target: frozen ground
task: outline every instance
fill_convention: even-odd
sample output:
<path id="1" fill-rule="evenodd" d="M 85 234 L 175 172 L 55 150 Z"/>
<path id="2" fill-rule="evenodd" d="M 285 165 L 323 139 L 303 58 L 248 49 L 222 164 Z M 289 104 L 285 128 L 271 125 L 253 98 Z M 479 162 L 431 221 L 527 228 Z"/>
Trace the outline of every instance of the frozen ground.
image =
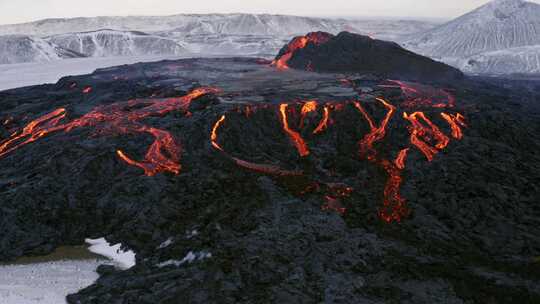
<path id="1" fill-rule="evenodd" d="M 65 298 L 66 296 L 92 284 L 99 277 L 95 269 L 101 264 L 114 264 L 122 268 L 129 268 L 135 264 L 134 253 L 130 251 L 124 252 L 120 250 L 120 243 L 111 247 L 105 239 L 89 239 L 85 240 L 90 245 L 87 249 L 83 246 L 77 247 L 64 247 L 45 257 L 25 258 L 19 259 L 14 265 L 0 265 L 0 304 L 57 304 L 66 303 Z"/>
<path id="2" fill-rule="evenodd" d="M 53 304 L 66 303 L 65 298 L 67 294 L 73 293 L 91 284 L 99 277 L 95 271 L 98 265 L 103 264 L 103 260 L 92 259 L 94 260 L 66 261 L 56 261 L 34 264 L 16 265 L 0 266 L 0 303 L 5 304 Z"/>
<path id="3" fill-rule="evenodd" d="M 157 61 L 165 59 L 176 59 L 190 57 L 192 56 L 177 57 L 179 56 L 133 56 L 129 57 L 117 57 L 95 58 L 80 58 L 61 60 L 56 60 L 48 62 L 9 64 L 0 65 L 0 91 L 13 88 L 48 83 L 56 83 L 62 76 L 87 74 L 92 72 L 96 69 L 118 65 L 129 64 L 139 62 L 146 62 Z"/>

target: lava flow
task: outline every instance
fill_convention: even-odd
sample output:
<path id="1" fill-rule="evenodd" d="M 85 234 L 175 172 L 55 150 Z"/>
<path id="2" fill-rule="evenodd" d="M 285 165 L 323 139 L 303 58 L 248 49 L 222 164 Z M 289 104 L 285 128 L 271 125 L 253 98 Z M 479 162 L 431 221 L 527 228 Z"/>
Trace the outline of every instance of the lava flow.
<path id="1" fill-rule="evenodd" d="M 288 62 L 292 57 L 297 50 L 305 48 L 309 43 L 313 44 L 318 45 L 328 42 L 332 37 L 332 35 L 326 33 L 320 32 L 314 32 L 308 34 L 304 36 L 300 36 L 295 38 L 287 45 L 285 53 L 280 56 L 275 60 L 271 63 L 276 67 L 281 70 L 285 70 L 289 69 Z"/>
<path id="2" fill-rule="evenodd" d="M 423 112 L 415 112 L 409 115 L 404 111 L 403 118 L 411 122 L 410 131 L 410 139 L 411 143 L 421 150 L 428 160 L 428 161 L 432 161 L 435 155 L 441 150 L 447 147 L 450 140 L 440 129 L 427 118 Z M 430 140 L 434 140 L 434 146 L 430 145 Z M 427 126 L 420 122 L 424 121 Z"/>
<path id="3" fill-rule="evenodd" d="M 459 113 L 458 113 L 454 115 L 453 114 L 441 113 L 441 116 L 450 124 L 452 131 L 452 137 L 456 139 L 462 139 L 463 135 L 461 128 L 461 127 L 465 127 L 467 126 L 465 122 L 464 121 L 464 117 Z"/>
<path id="4" fill-rule="evenodd" d="M 290 129 L 287 116 L 287 109 L 289 105 L 284 103 L 280 105 L 280 111 L 283 129 L 289 136 L 295 145 L 298 152 L 302 157 L 309 156 L 310 152 L 304 140 L 300 134 L 294 130 Z"/>
<path id="5" fill-rule="evenodd" d="M 287 170 L 283 169 L 278 166 L 265 164 L 259 164 L 243 160 L 232 156 L 226 152 L 223 148 L 218 142 L 218 132 L 225 122 L 226 118 L 226 115 L 222 115 L 218 121 L 214 124 L 211 131 L 210 140 L 212 146 L 216 149 L 220 151 L 229 158 L 237 165 L 246 169 L 257 172 L 265 174 L 280 176 L 297 176 L 302 175 L 302 172 L 298 170 Z"/>
<path id="6" fill-rule="evenodd" d="M 380 85 L 380 87 L 391 88 L 400 88 L 405 97 L 405 101 L 401 103 L 401 106 L 407 108 L 429 107 L 438 108 L 451 108 L 455 106 L 455 97 L 446 90 L 436 88 L 426 85 L 417 83 L 394 80 L 388 80 L 388 84 L 384 85 Z"/>
<path id="7" fill-rule="evenodd" d="M 0 158 L 17 149 L 49 134 L 60 131 L 69 132 L 77 128 L 88 127 L 95 127 L 95 134 L 134 134 L 145 133 L 153 136 L 154 140 L 147 152 L 143 161 L 136 161 L 128 157 L 126 153 L 121 150 L 117 150 L 118 157 L 130 165 L 137 166 L 144 170 L 146 175 L 151 176 L 161 172 L 170 172 L 178 175 L 181 169 L 180 160 L 181 148 L 172 135 L 167 131 L 143 125 L 139 121 L 150 116 L 162 116 L 173 111 L 179 111 L 186 113 L 192 101 L 200 96 L 211 93 L 216 93 L 217 89 L 205 87 L 194 90 L 182 97 L 162 99 L 140 99 L 120 102 L 105 106 L 100 106 L 81 117 L 64 123 L 60 123 L 67 115 L 66 109 L 61 108 L 40 117 L 30 122 L 20 131 L 15 133 L 9 138 L 0 143 Z"/>
<path id="8" fill-rule="evenodd" d="M 384 191 L 383 207 L 379 211 L 379 215 L 385 222 L 401 221 L 403 217 L 407 216 L 409 212 L 404 199 L 400 196 L 399 191 L 402 182 L 401 171 L 405 168 L 404 163 L 408 150 L 402 150 L 399 154 L 396 160 L 392 162 L 379 156 L 377 151 L 374 147 L 374 143 L 380 141 L 385 137 L 388 125 L 390 120 L 396 111 L 395 107 L 385 100 L 381 98 L 376 98 L 387 110 L 385 117 L 378 126 L 360 103 L 356 101 L 354 104 L 368 122 L 371 131 L 359 142 L 359 146 L 360 156 L 372 162 L 380 165 L 386 172 L 388 176 Z"/>

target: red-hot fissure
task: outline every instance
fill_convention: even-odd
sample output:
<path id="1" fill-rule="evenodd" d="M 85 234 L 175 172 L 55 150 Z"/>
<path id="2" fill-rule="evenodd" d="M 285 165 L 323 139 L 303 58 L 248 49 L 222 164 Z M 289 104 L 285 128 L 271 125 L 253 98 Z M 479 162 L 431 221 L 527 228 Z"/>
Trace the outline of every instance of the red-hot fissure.
<path id="1" fill-rule="evenodd" d="M 146 175 L 152 176 L 162 172 L 170 172 L 179 175 L 181 168 L 180 161 L 181 147 L 171 134 L 167 131 L 149 127 L 140 123 L 142 119 L 152 116 L 162 116 L 173 111 L 180 111 L 186 113 L 189 106 L 193 100 L 206 94 L 218 92 L 215 88 L 203 87 L 192 91 L 185 96 L 176 98 L 139 100 L 132 100 L 99 107 L 81 117 L 65 123 L 60 122 L 66 118 L 67 111 L 62 107 L 48 114 L 42 116 L 32 121 L 20 131 L 0 143 L 0 158 L 23 146 L 35 141 L 49 134 L 61 131 L 68 132 L 78 128 L 87 127 L 95 127 L 95 134 L 138 134 L 142 133 L 149 134 L 155 138 L 150 146 L 143 161 L 136 161 L 132 159 L 122 150 L 117 151 L 118 157 L 130 165 L 143 169 Z"/>

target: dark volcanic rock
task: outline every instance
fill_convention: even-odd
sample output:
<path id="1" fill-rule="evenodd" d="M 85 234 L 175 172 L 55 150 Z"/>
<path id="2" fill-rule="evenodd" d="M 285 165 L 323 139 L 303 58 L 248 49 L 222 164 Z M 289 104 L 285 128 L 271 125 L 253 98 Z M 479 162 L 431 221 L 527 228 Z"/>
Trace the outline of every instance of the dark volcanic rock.
<path id="1" fill-rule="evenodd" d="M 459 80 L 465 77 L 461 71 L 445 64 L 417 54 L 403 48 L 395 42 L 384 41 L 357 34 L 342 32 L 336 36 L 326 33 L 319 32 L 309 34 L 305 37 L 323 37 L 323 42 L 310 43 L 310 39 L 305 47 L 296 49 L 286 64 L 291 68 L 321 72 L 376 74 L 386 78 L 418 81 L 441 82 L 446 82 Z M 289 46 L 285 45 L 276 58 L 277 61 L 288 52 Z"/>
<path id="2" fill-rule="evenodd" d="M 64 78 L 56 84 L 0 92 L 0 145 L 35 119 L 62 107 L 67 115 L 58 121 L 69 122 L 92 113 L 124 113 L 117 125 L 107 122 L 107 115 L 98 115 L 97 124 L 56 131 L 0 157 L 0 260 L 8 261 L 23 255 L 42 255 L 63 244 L 81 244 L 85 238 L 105 236 L 110 243 L 120 242 L 136 252 L 137 265 L 125 271 L 100 266 L 98 282 L 68 297 L 68 303 L 508 303 L 540 303 L 540 167 L 540 115 L 538 82 L 504 81 L 505 89 L 488 79 L 474 79 L 443 89 L 456 95 L 456 105 L 411 105 L 401 90 L 374 76 L 357 75 L 344 81 L 333 75 L 294 70 L 284 73 L 255 59 L 238 59 L 191 59 L 130 65 L 99 70 L 91 75 Z M 383 168 L 359 155 L 359 141 L 373 130 L 354 102 L 359 101 L 378 126 L 388 112 L 375 98 L 380 95 L 395 107 L 384 137 L 374 145 L 379 157 L 393 160 L 403 148 L 410 148 L 403 172 L 401 193 L 412 211 L 399 222 L 387 223 L 378 218 L 389 174 Z M 463 140 L 454 139 L 429 162 L 410 142 L 409 123 L 403 116 L 421 110 L 445 134 L 452 134 L 449 124 L 441 118 L 441 112 L 462 113 L 466 118 Z M 181 147 L 177 155 L 182 167 L 179 175 L 167 170 L 148 177 L 141 167 L 128 164 L 117 155 L 119 149 L 135 160 L 142 161 L 155 139 L 150 133 L 117 131 L 135 122 L 139 125 L 167 131 Z M 302 158 L 283 128 L 280 102 L 288 102 L 288 124 L 305 139 L 311 153 Z M 208 85 L 220 89 L 194 99 L 189 107 L 160 112 L 162 104 Z M 250 169 L 238 159 L 267 166 L 255 169 L 301 171 L 301 175 L 270 174 Z M 320 105 L 300 122 L 300 114 L 305 101 L 318 100 Z M 326 109 L 330 110 L 329 124 L 321 133 L 313 134 Z M 222 115 L 226 116 L 213 143 L 211 134 Z M 156 111 L 138 121 L 135 114 Z"/>

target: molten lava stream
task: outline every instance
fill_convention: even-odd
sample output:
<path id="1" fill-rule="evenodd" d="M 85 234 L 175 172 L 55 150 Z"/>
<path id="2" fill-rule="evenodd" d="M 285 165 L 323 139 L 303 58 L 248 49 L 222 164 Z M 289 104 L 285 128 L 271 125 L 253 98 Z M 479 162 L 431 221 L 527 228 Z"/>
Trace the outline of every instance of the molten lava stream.
<path id="1" fill-rule="evenodd" d="M 389 122 L 396 110 L 394 106 L 382 98 L 376 98 L 388 111 L 378 127 L 373 119 L 359 102 L 354 103 L 355 107 L 360 111 L 369 124 L 370 130 L 359 143 L 359 148 L 360 156 L 368 159 L 369 161 L 379 165 L 383 168 L 388 176 L 384 191 L 383 207 L 379 211 L 379 217 L 384 221 L 389 223 L 393 221 L 400 222 L 403 217 L 407 216 L 409 212 L 404 199 L 400 196 L 399 192 L 402 181 L 401 173 L 405 165 L 405 159 L 407 155 L 408 149 L 401 150 L 394 162 L 378 158 L 378 152 L 374 147 L 374 143 L 382 140 L 385 136 Z"/>
<path id="2" fill-rule="evenodd" d="M 145 156 L 145 161 L 141 162 L 135 161 L 129 158 L 123 151 L 119 150 L 117 151 L 117 155 L 123 160 L 130 165 L 139 167 L 145 171 L 145 175 L 149 176 L 153 176 L 160 172 L 164 172 L 167 171 L 176 174 L 180 173 L 181 168 L 179 156 L 181 153 L 181 148 L 175 141 L 173 137 L 169 132 L 145 126 L 136 131 L 149 133 L 156 138 L 149 148 Z M 163 153 L 164 151 L 169 155 L 167 156 Z"/>
<path id="3" fill-rule="evenodd" d="M 372 119 L 367 112 L 359 102 L 354 102 L 355 107 L 363 114 L 364 118 L 368 121 L 371 131 L 359 142 L 361 156 L 365 157 L 370 161 L 375 159 L 377 152 L 373 146 L 374 143 L 381 140 L 385 137 L 386 133 L 387 126 L 395 111 L 395 107 L 390 104 L 385 100 L 381 98 L 377 98 L 377 102 L 378 101 L 383 104 L 383 106 L 387 108 L 388 111 L 384 118 L 379 127 L 377 127 Z"/>
<path id="4" fill-rule="evenodd" d="M 388 223 L 394 221 L 399 222 L 410 213 L 406 205 L 406 201 L 401 197 L 399 192 L 403 180 L 401 176 L 402 170 L 397 167 L 394 162 L 383 159 L 380 163 L 389 177 L 384 189 L 384 196 L 383 207 L 379 211 L 379 215 L 382 220 Z"/>
<path id="5" fill-rule="evenodd" d="M 302 49 L 306 47 L 308 43 L 312 43 L 318 45 L 325 43 L 330 40 L 331 36 L 321 33 L 309 33 L 308 35 L 294 38 L 287 46 L 287 51 L 279 58 L 273 61 L 272 60 L 272 65 L 276 66 L 280 70 L 285 70 L 289 69 L 288 62 L 292 57 L 295 51 Z"/>
<path id="6" fill-rule="evenodd" d="M 405 112 L 402 116 L 411 123 L 410 132 L 411 133 L 410 138 L 411 143 L 421 150 L 428 160 L 428 161 L 432 161 L 435 155 L 441 150 L 447 147 L 449 143 L 449 138 L 441 132 L 439 128 L 428 119 L 423 112 L 415 112 L 409 115 Z M 436 141 L 435 147 L 430 145 L 425 141 L 432 139 Z M 423 120 L 427 125 L 422 124 L 419 119 Z"/>
<path id="7" fill-rule="evenodd" d="M 462 139 L 463 137 L 463 133 L 460 126 L 466 127 L 466 125 L 464 121 L 464 117 L 460 114 L 458 113 L 455 115 L 443 113 L 441 113 L 442 118 L 446 120 L 449 124 L 452 130 L 452 137 L 456 139 Z"/>
<path id="8" fill-rule="evenodd" d="M 63 107 L 36 119 L 25 126 L 21 132 L 16 132 L 9 138 L 1 142 L 0 143 L 0 158 L 20 147 L 35 141 L 45 136 L 51 132 L 56 131 L 56 127 L 62 119 L 66 117 L 66 111 Z"/>
<path id="9" fill-rule="evenodd" d="M 181 149 L 169 132 L 142 125 L 139 121 L 150 116 L 162 116 L 173 111 L 179 110 L 185 113 L 193 100 L 205 94 L 218 92 L 216 88 L 204 87 L 193 90 L 186 95 L 178 98 L 132 100 L 125 102 L 119 102 L 105 106 L 99 106 L 83 116 L 60 125 L 60 121 L 66 117 L 66 110 L 62 108 L 31 121 L 22 131 L 16 132 L 9 138 L 0 143 L 0 157 L 49 134 L 55 132 L 63 131 L 67 133 L 77 128 L 88 127 L 93 127 L 96 134 L 107 134 L 150 133 L 155 139 L 147 151 L 144 161 L 138 162 L 131 159 L 121 150 L 117 150 L 118 157 L 129 164 L 144 169 L 146 175 L 154 175 L 158 173 L 167 171 L 176 174 L 180 172 L 180 157 Z"/>
<path id="10" fill-rule="evenodd" d="M 300 156 L 302 157 L 309 156 L 310 152 L 304 140 L 299 133 L 291 129 L 290 129 L 287 116 L 287 112 L 288 104 L 280 104 L 280 111 L 283 130 L 288 134 L 290 138 L 293 142 Z"/>
<path id="11" fill-rule="evenodd" d="M 394 163 L 398 169 L 403 170 L 405 167 L 405 162 L 409 149 L 410 148 L 407 148 L 400 151 Z"/>
<path id="12" fill-rule="evenodd" d="M 327 106 L 326 105 L 323 109 L 323 117 L 319 124 L 313 132 L 313 134 L 318 134 L 324 131 L 328 126 L 330 111 L 329 107 Z"/>
<path id="13" fill-rule="evenodd" d="M 249 162 L 232 156 L 228 154 L 218 142 L 218 132 L 221 127 L 225 122 L 226 118 L 226 115 L 222 115 L 218 121 L 213 125 L 210 136 L 212 146 L 223 153 L 229 158 L 237 165 L 243 168 L 253 171 L 265 174 L 281 176 L 298 176 L 303 174 L 303 172 L 298 170 L 285 170 L 279 167 L 274 165 L 260 164 Z"/>

